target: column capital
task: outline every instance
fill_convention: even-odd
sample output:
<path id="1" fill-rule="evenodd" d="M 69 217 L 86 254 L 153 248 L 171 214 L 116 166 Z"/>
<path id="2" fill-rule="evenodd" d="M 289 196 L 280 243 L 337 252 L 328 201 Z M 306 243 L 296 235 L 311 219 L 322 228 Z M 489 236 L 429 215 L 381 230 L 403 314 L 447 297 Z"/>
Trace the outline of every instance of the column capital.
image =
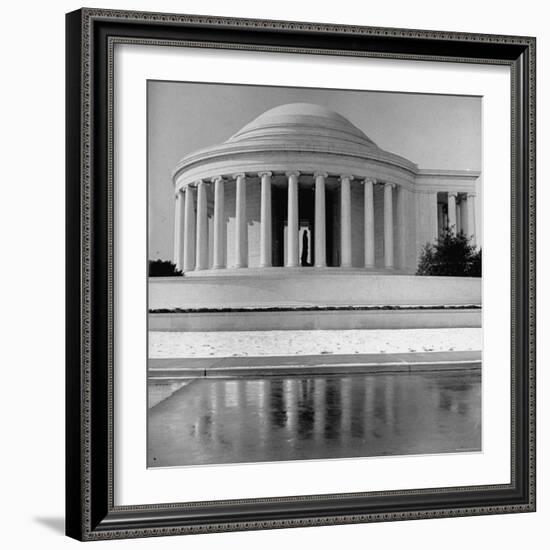
<path id="1" fill-rule="evenodd" d="M 467 198 L 475 198 L 477 195 L 477 193 L 473 192 L 467 192 Z"/>
<path id="2" fill-rule="evenodd" d="M 350 181 L 354 179 L 354 176 L 350 174 L 341 174 L 339 177 L 340 181 L 347 180 L 348 180 Z"/>
<path id="3" fill-rule="evenodd" d="M 220 175 L 216 176 L 213 176 L 211 179 L 212 182 L 214 183 L 218 181 L 224 182 L 224 176 Z"/>
<path id="4" fill-rule="evenodd" d="M 261 179 L 264 176 L 266 176 L 270 177 L 274 174 L 270 171 L 260 171 L 259 173 L 258 171 L 258 175 Z"/>
<path id="5" fill-rule="evenodd" d="M 451 197 L 452 196 L 456 198 L 458 194 L 458 192 L 456 191 L 450 191 L 447 193 L 448 197 Z"/>
<path id="6" fill-rule="evenodd" d="M 285 172 L 285 175 L 289 178 L 293 176 L 298 177 L 300 176 L 300 171 L 294 170 L 293 171 L 289 171 Z"/>
<path id="7" fill-rule="evenodd" d="M 373 178 L 367 177 L 363 177 L 359 179 L 360 183 L 363 184 L 369 183 L 373 185 L 377 184 L 377 180 Z"/>
<path id="8" fill-rule="evenodd" d="M 237 172 L 232 175 L 233 179 L 235 179 L 235 180 L 239 178 L 246 178 L 246 173 L 242 172 Z"/>
<path id="9" fill-rule="evenodd" d="M 395 183 L 391 182 L 383 182 L 384 187 L 387 188 L 389 187 L 394 188 L 397 186 Z"/>
<path id="10" fill-rule="evenodd" d="M 321 177 L 326 178 L 328 177 L 328 173 L 327 172 L 323 172 L 317 171 L 313 173 L 314 178 Z"/>
<path id="11" fill-rule="evenodd" d="M 179 188 L 174 191 L 174 193 L 175 199 L 179 199 L 181 197 L 182 193 L 182 189 L 180 188 Z"/>

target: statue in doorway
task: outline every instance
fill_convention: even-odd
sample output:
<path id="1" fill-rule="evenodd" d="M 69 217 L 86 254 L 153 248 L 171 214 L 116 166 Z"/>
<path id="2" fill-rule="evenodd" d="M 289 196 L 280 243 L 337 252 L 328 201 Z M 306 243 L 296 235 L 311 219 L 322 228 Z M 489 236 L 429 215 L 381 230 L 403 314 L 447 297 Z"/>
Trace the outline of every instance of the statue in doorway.
<path id="1" fill-rule="evenodd" d="M 308 232 L 304 230 L 302 240 L 302 244 L 301 265 L 302 267 L 312 265 L 307 261 L 308 255 L 308 246 L 309 248 Z"/>

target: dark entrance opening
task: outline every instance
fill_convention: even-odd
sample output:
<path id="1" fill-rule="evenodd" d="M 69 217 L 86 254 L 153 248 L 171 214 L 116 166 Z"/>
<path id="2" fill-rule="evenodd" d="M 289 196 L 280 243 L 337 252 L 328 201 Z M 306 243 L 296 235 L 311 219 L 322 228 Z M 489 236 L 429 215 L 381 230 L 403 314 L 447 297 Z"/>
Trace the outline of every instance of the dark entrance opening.
<path id="1" fill-rule="evenodd" d="M 315 261 L 314 254 L 314 209 L 315 197 L 313 188 L 301 188 L 299 191 L 299 258 L 301 267 L 309 267 L 313 266 Z"/>
<path id="2" fill-rule="evenodd" d="M 332 189 L 326 189 L 325 207 L 326 215 L 326 258 L 328 267 L 335 267 L 339 266 L 338 248 L 335 241 L 335 233 L 333 225 L 333 221 L 335 218 L 335 206 L 338 199 L 337 191 Z"/>
<path id="3" fill-rule="evenodd" d="M 286 224 L 287 214 L 287 191 L 286 187 L 283 188 L 272 186 L 272 265 L 276 267 L 283 267 L 285 262 L 284 253 L 284 229 Z"/>

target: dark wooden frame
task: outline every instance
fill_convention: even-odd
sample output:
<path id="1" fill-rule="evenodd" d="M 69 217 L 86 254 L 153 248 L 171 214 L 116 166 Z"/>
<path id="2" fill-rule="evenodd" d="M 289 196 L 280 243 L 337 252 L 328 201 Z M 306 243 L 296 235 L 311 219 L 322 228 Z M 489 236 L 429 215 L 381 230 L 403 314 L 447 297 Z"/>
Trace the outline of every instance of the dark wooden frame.
<path id="1" fill-rule="evenodd" d="M 535 511 L 535 38 L 505 36 L 182 15 L 83 9 L 67 14 L 66 39 L 67 82 L 66 175 L 67 234 L 66 249 L 67 326 L 66 371 L 66 532 L 70 537 L 86 540 L 381 521 Z M 112 412 L 113 327 L 112 152 L 112 51 L 116 42 L 261 50 L 494 64 L 505 64 L 511 68 L 512 190 L 512 338 L 511 484 L 501 485 L 274 498 L 203 503 L 146 504 L 116 508 L 113 501 L 113 435 Z"/>

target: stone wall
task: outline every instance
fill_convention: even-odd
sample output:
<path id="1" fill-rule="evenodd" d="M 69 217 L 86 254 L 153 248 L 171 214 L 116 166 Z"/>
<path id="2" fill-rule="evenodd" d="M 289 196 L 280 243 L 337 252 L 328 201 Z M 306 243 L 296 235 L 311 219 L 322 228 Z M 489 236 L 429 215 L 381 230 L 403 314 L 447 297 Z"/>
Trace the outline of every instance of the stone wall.
<path id="1" fill-rule="evenodd" d="M 227 270 L 219 270 L 205 276 L 195 273 L 191 276 L 149 279 L 149 309 L 192 309 L 203 308 L 212 309 L 258 307 L 367 306 L 391 305 L 412 306 L 481 305 L 481 279 L 460 277 L 423 277 L 411 275 L 396 275 L 368 274 L 361 270 L 330 268 L 286 268 Z"/>

